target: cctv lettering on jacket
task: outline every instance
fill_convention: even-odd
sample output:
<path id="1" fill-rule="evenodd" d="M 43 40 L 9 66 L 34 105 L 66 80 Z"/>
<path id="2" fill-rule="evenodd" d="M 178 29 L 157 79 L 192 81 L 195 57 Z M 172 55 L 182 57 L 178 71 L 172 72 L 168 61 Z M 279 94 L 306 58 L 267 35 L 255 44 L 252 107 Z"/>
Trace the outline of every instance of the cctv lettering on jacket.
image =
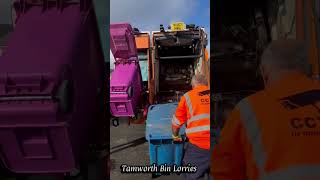
<path id="1" fill-rule="evenodd" d="M 209 104 L 210 102 L 210 90 L 206 90 L 206 91 L 199 92 L 198 95 L 201 99 L 200 100 L 201 103 L 204 104 Z"/>
<path id="2" fill-rule="evenodd" d="M 305 128 L 310 129 L 314 129 L 320 127 L 320 117 L 306 117 L 302 118 L 292 118 L 290 121 L 291 127 L 293 127 L 295 129 L 301 129 Z"/>
<path id="3" fill-rule="evenodd" d="M 287 97 L 280 100 L 283 107 L 289 111 L 293 111 L 300 108 L 308 106 L 309 108 L 313 108 L 319 115 L 307 115 L 303 117 L 294 117 L 290 118 L 289 123 L 289 124 L 292 129 L 292 135 L 295 136 L 320 136 L 320 108 L 317 106 L 317 102 L 320 102 L 320 91 L 318 90 L 309 90 L 311 91 L 304 92 Z"/>
<path id="4" fill-rule="evenodd" d="M 320 127 L 320 108 L 315 104 L 320 101 L 320 91 L 318 90 L 312 90 L 310 91 L 304 92 L 297 94 L 284 98 L 281 99 L 280 102 L 283 107 L 288 110 L 293 110 L 304 107 L 309 106 L 309 107 L 314 109 L 319 112 L 319 116 L 315 117 L 315 116 L 295 117 L 291 118 L 290 122 L 291 126 L 295 129 L 307 128 L 311 129 L 313 128 Z"/>

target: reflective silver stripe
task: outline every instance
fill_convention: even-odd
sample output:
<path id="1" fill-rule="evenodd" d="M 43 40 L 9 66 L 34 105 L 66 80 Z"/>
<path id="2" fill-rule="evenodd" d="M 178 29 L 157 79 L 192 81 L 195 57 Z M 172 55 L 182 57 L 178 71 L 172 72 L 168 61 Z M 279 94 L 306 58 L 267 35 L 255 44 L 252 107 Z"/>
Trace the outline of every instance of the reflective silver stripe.
<path id="1" fill-rule="evenodd" d="M 241 117 L 242 122 L 246 131 L 246 133 L 251 144 L 253 149 L 253 155 L 256 161 L 258 168 L 260 172 L 260 176 L 264 174 L 264 168 L 266 160 L 266 155 L 263 149 L 262 141 L 260 130 L 258 126 L 256 116 L 249 103 L 246 99 L 241 100 L 237 106 L 240 109 Z"/>
<path id="2" fill-rule="evenodd" d="M 180 126 L 180 122 L 179 121 L 176 117 L 177 116 L 173 115 L 172 122 L 172 124 L 174 124 L 178 126 Z"/>
<path id="3" fill-rule="evenodd" d="M 204 126 L 200 126 L 191 128 L 187 128 L 186 130 L 186 134 L 194 133 L 197 132 L 206 131 L 210 131 L 210 125 L 206 125 Z"/>
<path id="4" fill-rule="evenodd" d="M 210 119 L 210 114 L 200 114 L 195 116 L 194 116 L 187 121 L 188 126 L 189 124 L 190 123 L 194 121 L 205 119 Z"/>
<path id="5" fill-rule="evenodd" d="M 311 166 L 298 166 L 287 168 L 288 169 L 279 170 L 265 174 L 264 176 L 259 179 L 262 180 L 290 180 L 313 179 L 320 179 L 320 166 L 315 166 L 309 165 Z"/>
<path id="6" fill-rule="evenodd" d="M 193 115 L 193 109 L 190 97 L 187 92 L 186 94 L 185 92 L 184 96 L 186 100 L 186 101 L 189 111 L 191 118 Z"/>
<path id="7" fill-rule="evenodd" d="M 252 145 L 253 151 L 253 155 L 256 161 L 259 170 L 260 176 L 259 180 L 300 180 L 305 178 L 316 179 L 320 179 L 320 166 L 295 166 L 288 168 L 266 173 L 264 169 L 266 164 L 266 154 L 263 148 L 261 135 L 256 116 L 249 103 L 246 99 L 241 101 L 237 106 L 240 110 L 241 115 L 241 119 L 247 134 L 249 140 Z"/>

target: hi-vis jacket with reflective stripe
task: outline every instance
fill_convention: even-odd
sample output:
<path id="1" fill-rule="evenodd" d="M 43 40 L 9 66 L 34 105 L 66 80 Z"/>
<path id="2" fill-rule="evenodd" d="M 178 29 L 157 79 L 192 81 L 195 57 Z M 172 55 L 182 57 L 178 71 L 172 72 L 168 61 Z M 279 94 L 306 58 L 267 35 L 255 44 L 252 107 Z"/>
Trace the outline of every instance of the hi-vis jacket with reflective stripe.
<path id="1" fill-rule="evenodd" d="M 210 149 L 210 91 L 208 87 L 200 85 L 196 87 L 192 90 L 186 93 L 181 99 L 176 110 L 175 114 L 172 119 L 172 124 L 173 128 L 178 128 L 185 124 L 186 124 L 186 134 L 189 140 L 189 142 L 203 149 Z"/>
<path id="2" fill-rule="evenodd" d="M 218 143 L 213 150 L 211 169 L 211 174 L 214 180 L 320 180 L 320 85 L 317 83 L 300 74 L 291 74 L 284 78 L 273 86 L 257 93 L 242 100 L 230 114 L 223 129 Z"/>

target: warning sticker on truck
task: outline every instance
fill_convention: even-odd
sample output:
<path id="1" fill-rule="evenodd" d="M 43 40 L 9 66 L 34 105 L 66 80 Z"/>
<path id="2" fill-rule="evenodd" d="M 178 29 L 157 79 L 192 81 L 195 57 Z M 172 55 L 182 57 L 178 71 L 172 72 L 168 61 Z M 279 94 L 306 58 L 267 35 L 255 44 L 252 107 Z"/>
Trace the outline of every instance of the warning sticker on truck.
<path id="1" fill-rule="evenodd" d="M 176 22 L 171 24 L 171 29 L 174 31 L 182 31 L 186 29 L 186 26 L 184 22 Z"/>

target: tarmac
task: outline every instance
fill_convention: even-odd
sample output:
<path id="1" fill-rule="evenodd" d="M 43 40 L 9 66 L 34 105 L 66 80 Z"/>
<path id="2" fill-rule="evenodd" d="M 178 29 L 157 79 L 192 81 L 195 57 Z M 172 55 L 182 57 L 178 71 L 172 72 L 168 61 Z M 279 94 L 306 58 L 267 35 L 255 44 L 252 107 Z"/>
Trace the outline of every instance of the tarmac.
<path id="1" fill-rule="evenodd" d="M 123 118 L 124 119 L 119 119 L 119 126 L 115 127 L 111 124 L 110 131 L 110 149 L 111 157 L 110 155 L 111 163 L 111 172 L 110 174 L 111 180 L 115 179 L 118 180 L 130 180 L 135 179 L 144 180 L 148 180 L 152 179 L 152 174 L 145 174 L 141 173 L 137 174 L 122 174 L 120 168 L 122 164 L 131 165 L 137 165 L 141 166 L 146 165 L 150 165 L 149 160 L 149 145 L 145 138 L 145 124 L 132 124 L 128 125 L 128 120 Z M 174 174 L 170 175 L 161 176 L 154 179 L 156 180 L 183 180 L 182 176 Z"/>
<path id="2" fill-rule="evenodd" d="M 57 176 L 51 175 L 30 175 L 28 176 L 20 175 L 20 177 L 19 177 L 15 175 L 9 175 L 8 176 L 7 171 L 3 172 L 5 170 L 0 170 L 0 175 L 0 180 L 65 180 L 62 175 Z M 106 178 L 103 178 L 102 175 L 102 171 L 106 172 L 105 171 L 106 167 L 101 166 L 102 163 L 105 163 L 105 161 L 101 162 L 92 162 L 88 164 L 88 176 L 89 180 L 106 180 Z M 77 174 L 79 175 L 73 176 L 68 178 L 68 180 L 86 180 L 80 175 L 82 174 Z M 2 173 L 7 174 L 5 175 L 1 174 Z"/>

